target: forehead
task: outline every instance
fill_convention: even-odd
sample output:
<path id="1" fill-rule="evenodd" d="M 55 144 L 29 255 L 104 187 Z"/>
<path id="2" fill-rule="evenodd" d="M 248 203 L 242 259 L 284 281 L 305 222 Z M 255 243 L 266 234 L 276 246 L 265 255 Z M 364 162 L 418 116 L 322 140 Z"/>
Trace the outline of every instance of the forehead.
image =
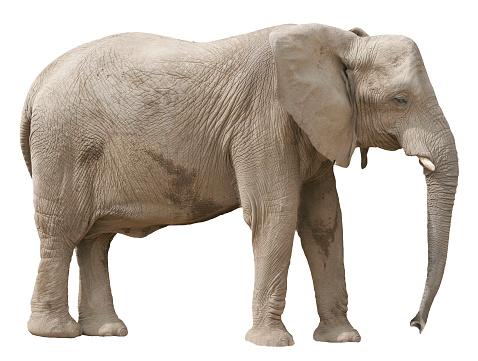
<path id="1" fill-rule="evenodd" d="M 365 78 L 369 88 L 373 91 L 382 92 L 386 89 L 389 91 L 407 90 L 418 93 L 423 76 L 426 72 L 417 46 L 414 41 L 407 37 L 403 36 L 384 35 L 380 36 L 371 37 L 367 44 L 368 57 L 370 61 L 364 73 Z"/>
<path id="2" fill-rule="evenodd" d="M 394 69 L 399 70 L 421 64 L 422 62 L 419 50 L 417 46 L 413 40 L 404 36 L 390 35 L 376 36 L 372 45 L 375 51 L 374 65 L 378 67 L 384 67 L 390 70 Z"/>

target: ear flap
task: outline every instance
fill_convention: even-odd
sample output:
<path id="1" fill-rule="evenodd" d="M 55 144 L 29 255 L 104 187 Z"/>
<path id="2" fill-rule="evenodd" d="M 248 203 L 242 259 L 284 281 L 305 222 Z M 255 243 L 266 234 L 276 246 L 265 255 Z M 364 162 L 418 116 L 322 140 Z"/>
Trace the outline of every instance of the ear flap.
<path id="1" fill-rule="evenodd" d="M 309 25 L 289 25 L 278 27 L 272 31 L 269 38 L 275 60 L 277 76 L 277 93 L 279 101 L 307 135 L 313 145 L 319 152 L 338 165 L 344 167 L 348 166 L 356 144 L 355 120 L 352 115 L 353 111 L 351 104 L 353 91 L 351 91 L 353 85 L 349 83 L 351 74 L 344 73 L 347 68 L 343 59 L 343 54 L 351 44 L 355 35 L 349 32 L 334 28 L 315 24 Z"/>
<path id="2" fill-rule="evenodd" d="M 359 36 L 360 37 L 368 37 L 369 35 L 362 29 L 358 27 L 355 27 L 349 31 Z"/>

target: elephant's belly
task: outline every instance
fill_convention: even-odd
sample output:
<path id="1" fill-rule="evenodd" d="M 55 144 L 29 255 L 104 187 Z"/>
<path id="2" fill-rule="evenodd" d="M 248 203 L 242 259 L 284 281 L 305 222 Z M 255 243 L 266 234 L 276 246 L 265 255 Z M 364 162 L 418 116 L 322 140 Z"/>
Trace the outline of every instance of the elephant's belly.
<path id="1" fill-rule="evenodd" d="M 158 229 L 171 225 L 177 225 L 190 224 L 211 219 L 240 207 L 240 202 L 238 192 L 233 180 L 226 177 L 216 177 L 211 181 L 200 184 L 180 183 L 179 178 L 176 177 L 165 182 L 158 181 L 159 177 L 147 177 L 143 175 L 135 182 L 120 182 L 125 185 L 120 189 L 109 193 L 114 195 L 102 202 L 105 206 L 98 210 L 95 222 L 88 233 L 90 235 L 105 233 L 120 233 L 134 237 L 144 237 Z"/>
<path id="2" fill-rule="evenodd" d="M 222 205 L 216 204 L 212 202 L 204 202 L 188 207 L 181 208 L 164 205 L 158 205 L 156 209 L 152 209 L 148 212 L 140 213 L 136 214 L 130 210 L 121 211 L 116 214 L 106 215 L 99 217 L 88 232 L 87 237 L 93 237 L 96 235 L 106 233 L 119 233 L 138 238 L 144 237 L 161 228 L 171 225 L 182 225 L 205 221 L 226 213 L 240 207 L 240 204 L 236 202 L 230 204 Z"/>

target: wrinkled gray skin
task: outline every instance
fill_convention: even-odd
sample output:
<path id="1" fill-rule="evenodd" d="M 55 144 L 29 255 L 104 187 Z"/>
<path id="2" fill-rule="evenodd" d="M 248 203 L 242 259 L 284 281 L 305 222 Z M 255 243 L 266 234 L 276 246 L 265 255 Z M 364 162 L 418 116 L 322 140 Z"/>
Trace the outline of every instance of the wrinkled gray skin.
<path id="1" fill-rule="evenodd" d="M 344 274 L 341 215 L 333 171 L 333 161 L 346 168 L 355 147 L 361 147 L 365 167 L 368 146 L 391 150 L 403 148 L 407 155 L 421 157 L 433 171 L 424 168 L 428 194 L 428 274 L 421 306 L 412 324 L 422 330 L 444 272 L 452 208 L 458 175 L 457 154 L 453 137 L 435 97 L 416 44 L 403 36 L 368 36 L 361 30 L 346 31 L 321 25 L 285 25 L 210 43 L 193 43 L 149 34 L 133 33 L 112 36 L 75 48 L 49 65 L 35 81 L 26 100 L 21 127 L 21 147 L 33 180 L 35 219 L 41 241 L 41 262 L 31 303 L 32 313 L 27 326 L 32 334 L 50 337 L 74 337 L 81 334 L 126 336 L 127 328 L 114 311 L 109 281 L 107 256 L 109 245 L 116 232 L 141 238 L 162 227 L 203 221 L 240 207 L 252 231 L 255 268 L 253 303 L 253 325 L 245 339 L 259 345 L 282 346 L 294 344 L 281 319 L 286 297 L 286 282 L 294 232 L 297 228 L 312 274 L 320 323 L 313 336 L 317 341 L 360 341 L 360 336 L 347 320 L 347 296 Z M 70 259 L 76 247 L 80 273 L 79 323 L 72 319 L 68 312 L 67 285 Z"/>

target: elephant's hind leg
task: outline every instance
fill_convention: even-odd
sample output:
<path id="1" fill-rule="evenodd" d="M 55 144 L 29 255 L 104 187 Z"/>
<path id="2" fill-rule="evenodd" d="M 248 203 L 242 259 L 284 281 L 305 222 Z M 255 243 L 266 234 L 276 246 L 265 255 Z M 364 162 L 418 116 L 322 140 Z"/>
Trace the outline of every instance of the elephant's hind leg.
<path id="1" fill-rule="evenodd" d="M 302 188 L 298 227 L 298 232 L 301 238 L 301 243 L 310 267 L 315 291 L 318 311 L 320 318 L 320 323 L 314 333 L 314 339 L 318 341 L 335 342 L 359 342 L 361 338 L 359 334 L 350 324 L 346 316 L 348 299 L 345 282 L 345 274 L 343 260 L 343 242 L 341 213 L 335 183 L 335 179 L 331 169 L 321 180 L 313 184 L 307 184 Z"/>
<path id="2" fill-rule="evenodd" d="M 111 292 L 108 268 L 108 252 L 114 234 L 103 234 L 91 239 L 83 238 L 77 247 L 77 258 L 80 270 L 79 318 L 79 322 L 81 326 L 83 334 L 93 336 L 126 336 L 128 332 L 126 326 L 118 317 L 115 311 Z"/>
<path id="3" fill-rule="evenodd" d="M 71 338 L 81 335 L 81 326 L 69 315 L 68 300 L 68 282 L 69 268 L 75 245 L 75 241 L 71 233 L 65 230 L 68 223 L 64 218 L 51 211 L 54 207 L 51 201 L 43 199 L 36 202 L 38 206 L 35 213 L 35 218 L 41 242 L 40 253 L 41 257 L 34 291 L 31 302 L 32 313 L 27 325 L 30 332 L 35 335 L 46 337 L 60 337 Z M 47 208 L 51 212 L 44 212 Z"/>

